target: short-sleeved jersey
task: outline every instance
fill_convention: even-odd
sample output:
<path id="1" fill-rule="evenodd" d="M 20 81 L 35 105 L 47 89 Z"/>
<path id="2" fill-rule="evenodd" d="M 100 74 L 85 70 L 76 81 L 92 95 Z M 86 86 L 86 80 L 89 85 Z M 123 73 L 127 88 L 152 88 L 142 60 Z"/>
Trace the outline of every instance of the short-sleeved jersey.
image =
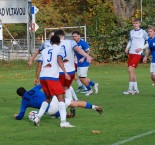
<path id="1" fill-rule="evenodd" d="M 141 51 L 138 53 L 134 50 L 138 48 L 143 48 L 144 45 L 146 40 L 148 39 L 148 36 L 146 31 L 142 29 L 138 29 L 140 30 L 131 30 L 130 33 L 130 48 L 129 53 L 132 54 L 137 54 L 141 55 L 142 51 Z"/>
<path id="2" fill-rule="evenodd" d="M 79 60 L 84 57 L 80 54 L 76 52 L 77 62 L 77 66 L 80 67 L 85 67 L 89 66 L 89 64 L 86 59 L 85 57 L 84 61 L 85 62 L 81 62 L 83 63 L 79 62 Z M 88 43 L 81 39 L 79 39 L 81 40 L 77 43 L 80 48 L 83 49 L 86 53 L 89 49 L 89 47 Z"/>
<path id="3" fill-rule="evenodd" d="M 43 101 L 45 101 L 46 97 L 44 93 L 41 91 L 39 90 L 42 88 L 41 85 L 38 85 L 36 86 L 30 90 L 24 93 L 23 97 L 22 98 L 21 104 L 20 111 L 18 115 L 16 117 L 17 120 L 21 120 L 23 118 L 26 111 L 27 107 L 37 108 L 38 109 L 40 108 Z"/>
<path id="4" fill-rule="evenodd" d="M 41 52 L 42 50 L 51 46 L 50 40 L 44 40 L 46 41 L 42 43 L 39 47 L 39 51 Z"/>
<path id="5" fill-rule="evenodd" d="M 155 36 L 153 39 L 149 38 L 148 41 L 149 48 L 151 52 L 152 58 L 152 63 L 155 63 Z"/>
<path id="6" fill-rule="evenodd" d="M 59 76 L 59 65 L 57 61 L 57 57 L 60 56 L 61 56 L 63 59 L 64 55 L 60 50 L 60 44 L 59 46 L 54 44 L 55 45 L 52 45 L 49 47 L 45 49 L 41 52 L 41 58 L 40 56 L 39 61 L 42 61 L 42 66 L 40 74 L 40 79 L 43 80 L 58 80 Z"/>
<path id="7" fill-rule="evenodd" d="M 60 43 L 61 47 L 61 53 L 62 51 L 64 56 L 63 58 L 64 66 L 66 70 L 67 73 L 70 74 L 75 73 L 74 57 L 74 49 L 77 45 L 78 44 L 74 41 L 72 40 L 61 40 L 61 45 Z M 64 73 L 60 67 L 60 74 L 63 74 Z"/>

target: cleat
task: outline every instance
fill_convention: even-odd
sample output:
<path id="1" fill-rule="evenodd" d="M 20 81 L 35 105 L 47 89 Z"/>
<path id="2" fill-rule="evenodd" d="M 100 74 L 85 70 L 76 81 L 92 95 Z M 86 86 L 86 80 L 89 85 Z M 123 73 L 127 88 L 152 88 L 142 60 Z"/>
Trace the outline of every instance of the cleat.
<path id="1" fill-rule="evenodd" d="M 67 113 L 66 117 L 69 118 L 73 118 L 75 115 L 75 108 L 71 107 L 73 108 L 70 108 L 70 113 Z"/>
<path id="2" fill-rule="evenodd" d="M 40 119 L 37 117 L 34 119 L 34 126 L 39 126 Z"/>
<path id="3" fill-rule="evenodd" d="M 124 91 L 123 94 L 126 95 L 133 95 L 133 91 L 127 90 L 129 91 Z"/>
<path id="4" fill-rule="evenodd" d="M 103 109 L 101 107 L 97 106 L 96 105 L 95 109 L 99 114 L 103 115 Z"/>
<path id="5" fill-rule="evenodd" d="M 75 108 L 71 107 L 73 108 L 70 108 L 70 115 L 71 113 L 74 118 L 75 114 Z"/>
<path id="6" fill-rule="evenodd" d="M 76 126 L 72 125 L 68 122 L 63 122 L 65 123 L 60 123 L 60 127 L 63 128 L 69 128 L 74 127 Z"/>
<path id="7" fill-rule="evenodd" d="M 83 85 L 81 86 L 79 86 L 77 90 L 74 92 L 79 92 L 83 90 L 84 89 Z"/>
<path id="8" fill-rule="evenodd" d="M 132 95 L 139 94 L 139 90 L 134 90 L 132 94 Z"/>
<path id="9" fill-rule="evenodd" d="M 98 83 L 95 83 L 94 87 L 95 93 L 96 95 L 98 92 Z"/>
<path id="10" fill-rule="evenodd" d="M 93 94 L 93 92 L 94 91 L 90 90 L 84 95 L 87 96 L 91 96 L 89 95 Z"/>
<path id="11" fill-rule="evenodd" d="M 84 90 L 79 93 L 85 94 L 88 93 L 88 90 Z"/>

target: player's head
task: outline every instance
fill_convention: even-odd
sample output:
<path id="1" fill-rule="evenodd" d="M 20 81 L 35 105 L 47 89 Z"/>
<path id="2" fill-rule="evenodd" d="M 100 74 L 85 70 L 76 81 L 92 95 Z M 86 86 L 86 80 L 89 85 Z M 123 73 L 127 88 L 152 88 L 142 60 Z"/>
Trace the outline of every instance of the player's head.
<path id="1" fill-rule="evenodd" d="M 150 25 L 149 24 L 147 31 L 148 29 L 148 33 L 149 37 L 153 38 L 155 35 L 155 27 Z"/>
<path id="2" fill-rule="evenodd" d="M 48 36 L 49 36 L 50 39 L 53 35 L 54 37 L 54 33 L 56 32 L 53 31 L 51 32 L 50 32 Z"/>
<path id="3" fill-rule="evenodd" d="M 55 35 L 51 37 L 50 42 L 53 44 L 59 45 L 60 43 L 60 37 L 56 35 Z"/>
<path id="4" fill-rule="evenodd" d="M 79 42 L 81 33 L 78 31 L 73 31 L 72 34 L 73 39 L 77 42 Z"/>
<path id="5" fill-rule="evenodd" d="M 135 30 L 136 30 L 140 29 L 140 22 L 141 22 L 139 18 L 135 18 L 133 22 L 133 26 Z"/>
<path id="6" fill-rule="evenodd" d="M 21 87 L 17 89 L 16 92 L 19 96 L 23 96 L 26 91 L 25 88 Z"/>
<path id="7" fill-rule="evenodd" d="M 59 29 L 60 30 L 56 30 L 54 34 L 56 36 L 60 36 L 58 37 L 65 36 L 65 34 L 63 30 Z"/>

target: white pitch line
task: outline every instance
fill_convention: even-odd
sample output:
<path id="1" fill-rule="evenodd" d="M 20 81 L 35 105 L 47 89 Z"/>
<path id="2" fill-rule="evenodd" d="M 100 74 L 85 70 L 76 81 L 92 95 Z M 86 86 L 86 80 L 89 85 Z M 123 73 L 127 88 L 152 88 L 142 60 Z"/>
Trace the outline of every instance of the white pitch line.
<path id="1" fill-rule="evenodd" d="M 114 145 L 120 145 L 134 140 L 145 136 L 148 135 L 155 133 L 155 130 L 152 130 L 138 135 L 136 136 L 134 136 L 125 140 L 117 142 L 118 143 L 111 144 Z"/>

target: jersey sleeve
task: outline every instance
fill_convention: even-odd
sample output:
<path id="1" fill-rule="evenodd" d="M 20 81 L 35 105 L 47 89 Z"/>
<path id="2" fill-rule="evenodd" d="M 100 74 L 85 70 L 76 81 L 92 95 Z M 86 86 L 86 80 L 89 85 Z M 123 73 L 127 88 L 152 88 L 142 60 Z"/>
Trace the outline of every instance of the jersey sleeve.
<path id="1" fill-rule="evenodd" d="M 89 46 L 87 42 L 84 42 L 83 45 L 84 50 L 87 51 L 89 50 Z"/>
<path id="2" fill-rule="evenodd" d="M 23 119 L 25 112 L 27 107 L 23 104 L 21 104 L 20 111 L 18 115 L 16 117 L 17 120 L 19 120 Z"/>
<path id="3" fill-rule="evenodd" d="M 63 44 L 60 48 L 60 51 L 58 52 L 58 56 L 60 56 L 64 59 L 66 55 L 65 53 L 64 46 Z"/>
<path id="4" fill-rule="evenodd" d="M 148 36 L 147 32 L 144 30 L 143 35 L 143 36 L 145 40 L 146 41 L 147 41 L 149 37 Z"/>
<path id="5" fill-rule="evenodd" d="M 44 48 L 45 43 L 42 43 L 39 47 L 39 51 L 41 52 Z"/>
<path id="6" fill-rule="evenodd" d="M 70 41 L 71 45 L 72 49 L 73 49 L 77 46 L 78 46 L 76 42 L 73 40 Z"/>
<path id="7" fill-rule="evenodd" d="M 38 62 L 43 62 L 43 59 L 41 53 L 38 59 Z"/>

